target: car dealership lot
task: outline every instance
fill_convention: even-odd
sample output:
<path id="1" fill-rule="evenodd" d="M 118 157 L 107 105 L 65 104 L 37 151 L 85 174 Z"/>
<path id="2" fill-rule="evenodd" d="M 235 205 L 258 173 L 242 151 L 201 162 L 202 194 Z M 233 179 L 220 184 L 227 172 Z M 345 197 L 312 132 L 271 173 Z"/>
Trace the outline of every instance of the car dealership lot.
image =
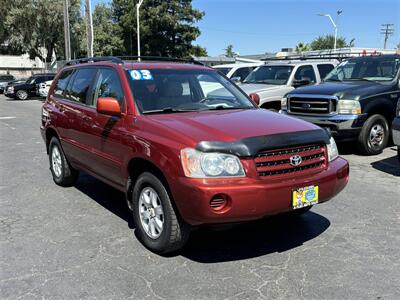
<path id="1" fill-rule="evenodd" d="M 332 201 L 316 207 L 299 219 L 279 217 L 231 228 L 201 229 L 193 234 L 186 248 L 177 256 L 161 257 L 150 252 L 139 243 L 134 234 L 132 218 L 121 193 L 87 175 L 82 175 L 74 188 L 57 187 L 52 181 L 44 146 L 39 133 L 41 102 L 37 100 L 23 101 L 9 101 L 0 95 L 0 292 L 1 298 L 20 299 L 49 298 L 96 298 L 205 299 L 306 298 L 399 299 L 400 292 L 400 166 L 395 158 L 396 152 L 389 147 L 379 156 L 365 157 L 352 154 L 351 145 L 340 148 L 351 165 L 349 186 Z"/>

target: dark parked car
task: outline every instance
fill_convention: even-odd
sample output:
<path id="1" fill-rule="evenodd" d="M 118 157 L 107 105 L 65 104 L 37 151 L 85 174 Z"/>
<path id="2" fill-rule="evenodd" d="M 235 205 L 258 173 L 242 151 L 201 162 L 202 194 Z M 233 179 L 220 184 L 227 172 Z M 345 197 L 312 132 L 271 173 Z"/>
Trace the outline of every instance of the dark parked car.
<path id="1" fill-rule="evenodd" d="M 0 75 L 0 94 L 2 94 L 4 92 L 5 88 L 9 82 L 13 81 L 14 79 L 15 81 L 15 77 L 12 75 Z"/>
<path id="2" fill-rule="evenodd" d="M 397 147 L 398 159 L 400 162 L 400 100 L 398 100 L 397 105 L 396 113 L 396 117 L 394 119 L 392 125 L 392 131 L 393 141 L 394 143 Z"/>
<path id="3" fill-rule="evenodd" d="M 305 213 L 312 205 L 330 200 L 346 186 L 349 173 L 348 162 L 338 155 L 335 142 L 326 131 L 310 123 L 261 109 L 232 82 L 214 69 L 193 63 L 161 62 L 125 62 L 114 57 L 102 62 L 92 58 L 65 67 L 53 82 L 42 110 L 41 132 L 49 155 L 50 169 L 55 183 L 62 186 L 73 185 L 78 176 L 78 171 L 83 170 L 125 193 L 128 205 L 132 209 L 138 237 L 150 249 L 163 253 L 176 250 L 183 246 L 189 235 L 191 226 L 247 221 L 285 212 L 297 214 Z"/>
<path id="4" fill-rule="evenodd" d="M 39 84 L 49 80 L 54 80 L 55 74 L 46 73 L 48 74 L 36 74 L 30 77 L 26 82 L 18 84 L 13 84 L 7 87 L 5 92 L 6 96 L 20 100 L 25 100 L 31 97 L 40 96 L 37 94 L 38 86 Z"/>
<path id="5" fill-rule="evenodd" d="M 353 58 L 343 62 L 328 74 L 323 83 L 313 86 L 299 88 L 289 93 L 282 101 L 282 108 L 281 112 L 313 123 L 329 129 L 337 141 L 355 141 L 361 152 L 368 155 L 378 154 L 387 146 L 390 136 L 390 126 L 395 115 L 397 101 L 400 97 L 400 55 L 394 55 L 381 55 Z"/>

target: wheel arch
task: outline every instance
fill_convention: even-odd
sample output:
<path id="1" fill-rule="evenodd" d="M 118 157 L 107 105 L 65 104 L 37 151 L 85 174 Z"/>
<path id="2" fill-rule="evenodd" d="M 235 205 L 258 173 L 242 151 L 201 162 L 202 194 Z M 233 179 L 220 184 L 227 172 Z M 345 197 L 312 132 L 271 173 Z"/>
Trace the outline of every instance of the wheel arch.
<path id="1" fill-rule="evenodd" d="M 128 175 L 129 175 L 126 186 L 126 199 L 128 203 L 128 206 L 130 206 L 132 198 L 133 190 L 135 183 L 138 178 L 142 173 L 147 172 L 151 173 L 157 177 L 164 185 L 168 192 L 170 196 L 172 195 L 168 181 L 166 177 L 160 168 L 155 164 L 149 160 L 144 158 L 139 157 L 135 157 L 130 160 L 127 167 Z M 172 196 L 171 202 L 175 205 L 173 198 Z"/>
<path id="2" fill-rule="evenodd" d="M 375 98 L 366 105 L 365 110 L 369 117 L 377 114 L 381 115 L 385 118 L 388 123 L 389 127 L 391 123 L 391 122 L 395 116 L 395 108 L 391 101 L 388 100 L 384 98 Z"/>
<path id="3" fill-rule="evenodd" d="M 55 137 L 60 141 L 59 136 L 57 132 L 54 128 L 50 127 L 48 128 L 47 128 L 45 132 L 46 141 L 46 150 L 48 155 L 49 153 L 49 145 L 52 138 Z"/>

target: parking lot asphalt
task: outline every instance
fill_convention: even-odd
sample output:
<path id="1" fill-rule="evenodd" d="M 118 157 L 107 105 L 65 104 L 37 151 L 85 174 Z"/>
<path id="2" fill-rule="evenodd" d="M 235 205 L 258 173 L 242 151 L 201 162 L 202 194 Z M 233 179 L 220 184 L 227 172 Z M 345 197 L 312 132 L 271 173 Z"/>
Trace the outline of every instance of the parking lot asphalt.
<path id="1" fill-rule="evenodd" d="M 162 257 L 152 253 L 141 245 L 135 237 L 133 221 L 122 194 L 88 175 L 81 175 L 75 187 L 63 188 L 55 185 L 52 181 L 44 146 L 39 132 L 41 100 L 10 101 L 0 94 L 0 299 L 35 299 L 39 298 L 76 299 L 246 299 L 400 299 L 400 166 L 396 159 L 394 148 L 387 148 L 381 155 L 370 157 L 355 155 L 351 144 L 339 149 L 350 162 L 350 181 L 345 190 L 331 201 L 313 208 L 310 212 L 299 218 L 279 217 L 228 228 L 198 230 L 194 232 L 186 248 L 176 256 Z"/>

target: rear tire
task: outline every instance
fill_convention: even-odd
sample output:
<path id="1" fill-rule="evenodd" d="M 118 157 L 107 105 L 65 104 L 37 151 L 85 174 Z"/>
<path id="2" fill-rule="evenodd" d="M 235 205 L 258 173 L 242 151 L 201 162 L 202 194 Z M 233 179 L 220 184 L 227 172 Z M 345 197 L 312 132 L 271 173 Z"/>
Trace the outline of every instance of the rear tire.
<path id="1" fill-rule="evenodd" d="M 50 142 L 49 147 L 49 156 L 50 168 L 53 178 L 54 182 L 58 185 L 65 187 L 73 186 L 79 176 L 79 172 L 71 167 L 71 166 L 67 160 L 63 151 L 60 143 L 57 138 L 53 137 Z"/>
<path id="2" fill-rule="evenodd" d="M 386 119 L 381 115 L 378 114 L 370 116 L 364 124 L 360 133 L 358 137 L 358 147 L 362 154 L 367 155 L 375 155 L 380 153 L 384 150 L 388 143 L 389 137 L 389 127 Z"/>
<path id="3" fill-rule="evenodd" d="M 133 216 L 136 227 L 136 233 L 139 240 L 148 248 L 156 253 L 165 254 L 173 252 L 178 250 L 184 246 L 188 239 L 190 234 L 190 228 L 179 216 L 175 211 L 169 195 L 165 186 L 157 177 L 150 173 L 146 172 L 139 176 L 135 184 L 132 197 Z"/>
<path id="4" fill-rule="evenodd" d="M 23 90 L 20 90 L 16 92 L 16 99 L 21 100 L 26 100 L 28 99 L 28 95 L 27 91 Z"/>

